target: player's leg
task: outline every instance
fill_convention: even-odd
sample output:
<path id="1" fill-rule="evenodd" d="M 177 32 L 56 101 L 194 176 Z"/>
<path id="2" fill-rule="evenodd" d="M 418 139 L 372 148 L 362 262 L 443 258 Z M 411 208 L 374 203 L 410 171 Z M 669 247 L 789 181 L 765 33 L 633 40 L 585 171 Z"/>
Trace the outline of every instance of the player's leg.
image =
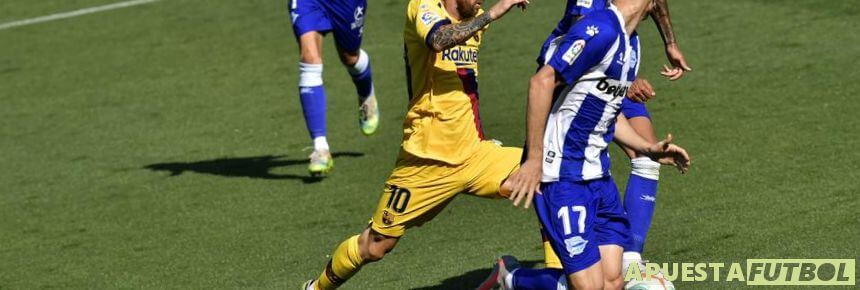
<path id="1" fill-rule="evenodd" d="M 624 148 L 631 161 L 631 171 L 625 193 L 624 206 L 631 224 L 631 230 L 632 238 L 629 245 L 625 245 L 625 258 L 632 261 L 640 260 L 647 234 L 650 227 L 656 205 L 656 198 L 658 186 L 660 164 L 645 156 L 638 155 L 635 151 Z M 625 99 L 622 105 L 622 111 L 635 131 L 642 137 L 651 142 L 657 142 L 649 114 L 644 104 L 635 102 Z"/>
<path id="2" fill-rule="evenodd" d="M 299 77 L 299 92 L 304 118 L 314 146 L 314 152 L 310 155 L 309 171 L 313 174 L 325 174 L 333 168 L 333 161 L 326 138 L 326 94 L 323 86 L 322 33 L 330 31 L 332 27 L 328 16 L 317 0 L 291 0 L 289 7 L 292 19 L 293 29 L 299 44 L 300 50 Z"/>
<path id="3" fill-rule="evenodd" d="M 507 290 L 511 289 L 522 290 L 561 289 L 568 289 L 567 275 L 564 273 L 561 261 L 551 246 L 545 231 L 541 227 L 541 234 L 543 238 L 544 253 L 545 259 L 545 267 L 541 269 L 520 268 L 510 272 L 510 274 L 499 282 L 501 289 Z"/>
<path id="4" fill-rule="evenodd" d="M 360 270 L 363 265 L 380 260 L 395 247 L 399 239 L 409 227 L 419 226 L 435 217 L 453 198 L 463 188 L 463 182 L 451 177 L 456 168 L 412 157 L 401 156 L 398 160 L 398 165 L 389 177 L 384 188 L 369 226 L 361 235 L 354 236 L 341 243 L 332 254 L 332 258 L 318 278 L 309 285 L 312 289 L 321 290 L 335 289 Z"/>
<path id="5" fill-rule="evenodd" d="M 619 245 L 602 245 L 599 247 L 601 258 L 601 264 L 604 282 L 604 289 L 621 289 L 624 285 L 622 270 L 622 259 L 624 248 Z"/>
<path id="6" fill-rule="evenodd" d="M 470 194 L 487 198 L 505 198 L 509 192 L 500 192 L 500 186 L 519 166 L 522 155 L 522 149 L 514 147 L 504 147 L 490 141 L 484 141 L 478 151 L 469 160 L 470 165 L 466 174 L 472 177 L 466 190 Z M 550 246 L 548 241 L 544 238 L 546 269 L 535 269 L 519 268 L 511 271 L 506 275 L 491 275 L 486 282 L 481 284 L 478 289 L 493 289 L 498 286 L 504 289 L 555 289 L 559 283 L 567 284 L 565 276 L 559 259 Z"/>
<path id="7" fill-rule="evenodd" d="M 602 270 L 605 289 L 621 289 L 624 285 L 622 267 L 624 248 L 625 245 L 629 244 L 630 236 L 630 222 L 626 214 L 620 198 L 620 194 L 614 181 L 610 176 L 591 182 L 592 191 L 599 193 L 599 204 L 597 208 L 595 223 L 596 240 L 600 247 Z"/>
<path id="8" fill-rule="evenodd" d="M 543 184 L 541 190 L 543 194 L 537 194 L 534 199 L 535 210 L 553 249 L 560 259 L 569 284 L 578 289 L 603 289 L 604 281 L 596 229 L 596 215 L 599 201 L 589 186 L 589 182 L 553 182 Z"/>
<path id="9" fill-rule="evenodd" d="M 344 283 L 361 269 L 363 265 L 380 260 L 395 247 L 399 238 L 386 236 L 379 233 L 368 227 L 360 235 L 352 236 L 341 243 L 332 254 L 332 258 L 328 263 L 323 271 L 317 279 L 305 285 L 305 290 L 324 290 L 335 289 Z"/>
<path id="10" fill-rule="evenodd" d="M 379 122 L 378 107 L 372 77 L 372 72 L 370 58 L 366 51 L 361 48 L 367 4 L 367 0 L 347 0 L 350 5 L 328 5 L 332 15 L 338 15 L 333 18 L 333 34 L 341 63 L 346 67 L 356 88 L 359 107 L 359 125 L 363 134 L 370 135 L 376 131 Z"/>

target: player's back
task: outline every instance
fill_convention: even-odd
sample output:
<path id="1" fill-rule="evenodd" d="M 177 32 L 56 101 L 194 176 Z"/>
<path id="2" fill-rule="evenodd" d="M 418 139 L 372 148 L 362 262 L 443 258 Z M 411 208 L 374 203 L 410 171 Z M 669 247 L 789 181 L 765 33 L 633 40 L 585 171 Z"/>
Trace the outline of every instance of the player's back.
<path id="1" fill-rule="evenodd" d="M 478 53 L 482 32 L 479 32 L 465 43 L 439 52 L 432 50 L 429 38 L 434 31 L 443 25 L 460 22 L 448 15 L 440 0 L 411 0 L 408 6 L 404 33 L 407 88 L 410 100 L 410 106 L 404 121 L 403 149 L 418 157 L 442 161 L 451 164 L 459 164 L 469 157 L 483 138 L 483 134 L 478 111 Z"/>
<path id="2" fill-rule="evenodd" d="M 635 79 L 635 57 L 631 56 L 639 42 L 632 42 L 623 26 L 624 20 L 614 6 L 609 9 L 592 13 L 573 25 L 563 37 L 558 38 L 551 44 L 547 54 L 548 62 L 564 79 L 567 87 L 558 91 L 550 114 L 544 139 L 544 182 L 563 180 L 576 181 L 594 179 L 609 175 L 609 158 L 606 149 L 612 139 L 615 121 L 622 101 L 630 84 Z"/>

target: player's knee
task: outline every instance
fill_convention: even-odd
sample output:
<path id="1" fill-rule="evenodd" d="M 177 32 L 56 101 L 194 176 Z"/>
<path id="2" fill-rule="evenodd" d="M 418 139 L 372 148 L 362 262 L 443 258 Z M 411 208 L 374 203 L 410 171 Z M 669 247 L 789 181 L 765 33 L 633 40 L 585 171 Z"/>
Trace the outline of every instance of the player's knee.
<path id="1" fill-rule="evenodd" d="M 620 274 L 619 275 L 615 275 L 615 277 L 609 278 L 605 281 L 604 282 L 603 289 L 612 290 L 622 289 L 624 285 L 624 282 Z"/>
<path id="2" fill-rule="evenodd" d="M 367 59 L 367 54 L 362 50 L 360 49 L 355 51 L 351 51 L 339 50 L 339 56 L 341 63 L 347 67 L 352 67 L 356 65 L 360 60 L 363 55 Z"/>
<path id="3" fill-rule="evenodd" d="M 362 259 L 368 262 L 373 262 L 381 260 L 389 252 L 395 247 L 398 238 L 384 236 L 372 230 L 368 230 L 361 240 L 359 240 L 361 250 Z"/>
<path id="4" fill-rule="evenodd" d="M 648 179 L 653 180 L 659 180 L 660 168 L 660 163 L 652 160 L 648 157 L 637 157 L 632 159 L 631 160 L 631 173 L 638 176 Z"/>
<path id="5" fill-rule="evenodd" d="M 300 57 L 301 62 L 305 63 L 314 64 L 322 64 L 322 57 L 319 53 L 302 50 Z"/>
<path id="6" fill-rule="evenodd" d="M 323 83 L 322 75 L 323 71 L 323 65 L 319 64 L 307 63 L 303 61 L 299 63 L 299 87 L 312 87 L 321 86 Z"/>

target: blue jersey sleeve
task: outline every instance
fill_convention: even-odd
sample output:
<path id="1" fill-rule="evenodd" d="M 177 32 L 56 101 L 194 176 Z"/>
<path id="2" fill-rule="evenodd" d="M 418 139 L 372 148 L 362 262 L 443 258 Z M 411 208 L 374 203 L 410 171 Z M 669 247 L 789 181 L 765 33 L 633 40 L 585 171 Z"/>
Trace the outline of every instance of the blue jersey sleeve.
<path id="1" fill-rule="evenodd" d="M 561 75 L 567 84 L 573 84 L 587 72 L 602 61 L 608 51 L 617 39 L 618 34 L 613 27 L 597 21 L 591 21 L 587 18 L 578 22 L 568 31 L 563 40 L 556 49 L 548 63 L 557 73 Z"/>

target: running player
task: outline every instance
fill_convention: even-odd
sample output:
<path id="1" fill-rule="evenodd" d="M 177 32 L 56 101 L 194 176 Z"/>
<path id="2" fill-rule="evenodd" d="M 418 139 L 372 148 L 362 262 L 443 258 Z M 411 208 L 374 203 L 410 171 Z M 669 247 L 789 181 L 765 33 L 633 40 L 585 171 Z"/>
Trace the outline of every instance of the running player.
<path id="1" fill-rule="evenodd" d="M 335 42 L 340 60 L 351 76 L 357 91 L 359 107 L 359 125 L 363 135 L 371 135 L 377 130 L 379 119 L 377 101 L 375 96 L 369 56 L 361 47 L 362 38 L 367 4 L 367 0 L 290 0 L 289 7 L 294 32 L 300 46 L 299 81 L 299 92 L 305 121 L 313 143 L 313 151 L 311 155 L 308 170 L 313 175 L 323 175 L 333 169 L 334 164 L 326 137 L 326 95 L 323 85 L 322 73 L 323 69 L 322 56 L 322 36 L 331 31 L 334 36 Z"/>
<path id="2" fill-rule="evenodd" d="M 625 269 L 630 263 L 641 263 L 641 254 L 646 236 L 650 226 L 655 206 L 660 164 L 620 144 L 631 160 L 631 170 L 624 201 L 624 208 L 629 216 L 632 238 L 625 247 L 624 260 Z M 649 142 L 657 142 L 648 111 L 644 104 L 656 94 L 648 81 L 637 77 L 628 91 L 628 98 L 624 99 L 621 106 L 621 111 L 635 131 Z M 664 67 L 661 74 L 671 80 L 678 80 L 690 69 L 676 42 L 666 0 L 654 0 L 654 8 L 650 13 L 651 18 L 655 21 L 664 41 L 666 54 L 672 67 Z M 545 56 L 552 42 L 565 34 L 571 26 L 585 15 L 608 8 L 609 0 L 595 0 L 591 1 L 569 0 L 563 17 L 545 41 L 537 60 L 539 67 L 546 63 Z M 566 284 L 558 258 L 554 256 L 547 240 L 544 239 L 546 267 L 557 271 L 535 271 L 531 269 L 518 269 L 511 279 L 517 281 L 518 289 L 537 289 L 539 285 L 549 286 L 558 283 Z M 498 260 L 493 273 L 478 289 L 486 289 L 496 287 L 503 282 L 506 267 L 510 268 L 517 260 L 510 256 Z M 642 57 L 638 50 L 632 56 L 638 72 L 638 60 Z M 671 288 L 671 282 L 663 280 L 663 284 Z M 662 280 L 662 274 L 657 274 L 653 279 Z M 636 283 L 656 283 L 659 281 L 645 281 Z"/>
<path id="3" fill-rule="evenodd" d="M 502 147 L 484 138 L 478 111 L 478 54 L 484 30 L 489 23 L 502 17 L 515 5 L 525 6 L 528 0 L 501 0 L 485 12 L 481 8 L 483 0 L 411 0 L 408 5 L 404 31 L 406 70 L 410 103 L 404 123 L 404 134 L 396 166 L 386 182 L 376 210 L 368 227 L 361 233 L 347 239 L 336 248 L 329 262 L 317 279 L 306 282 L 303 289 L 335 289 L 360 270 L 362 265 L 382 259 L 395 245 L 408 228 L 420 225 L 432 219 L 460 192 L 481 197 L 497 198 L 501 183 L 518 167 L 522 152 L 521 148 Z"/>
<path id="4" fill-rule="evenodd" d="M 510 181 L 514 186 L 512 198 L 525 192 L 529 198 L 535 192 L 544 192 L 535 197 L 536 210 L 549 242 L 561 260 L 568 282 L 577 289 L 622 288 L 621 269 L 623 248 L 629 241 L 629 223 L 619 201 L 617 189 L 609 173 L 608 142 L 613 139 L 640 154 L 665 164 L 674 164 L 684 172 L 689 165 L 689 158 L 683 149 L 671 144 L 671 136 L 658 143 L 649 142 L 637 134 L 623 115 L 619 116 L 621 104 L 636 73 L 638 41 L 627 33 L 634 31 L 652 3 L 648 0 L 616 0 L 618 8 L 614 7 L 588 15 L 570 28 L 564 37 L 555 39 L 547 51 L 548 64 L 540 69 L 530 82 L 528 117 L 527 158 L 518 172 L 511 176 Z"/>
<path id="5" fill-rule="evenodd" d="M 655 208 L 660 164 L 651 160 L 622 145 L 622 148 L 631 160 L 631 171 L 626 188 L 624 207 L 630 218 L 632 239 L 629 245 L 625 245 L 625 260 L 634 263 L 640 262 L 646 236 L 649 229 Z M 656 95 L 648 80 L 637 77 L 632 85 L 627 98 L 623 100 L 621 110 L 636 132 L 650 142 L 657 142 L 650 115 L 644 103 Z M 679 80 L 685 72 L 691 70 L 677 44 L 668 8 L 667 0 L 654 0 L 654 8 L 649 14 L 656 24 L 665 45 L 665 52 L 672 67 L 664 66 L 661 74 L 671 80 Z M 564 35 L 571 26 L 585 15 L 605 9 L 610 4 L 609 0 L 568 0 L 566 9 L 566 13 L 544 43 L 537 60 L 540 67 L 547 63 L 544 57 L 553 40 Z M 632 56 L 637 63 L 641 56 L 638 50 Z"/>

